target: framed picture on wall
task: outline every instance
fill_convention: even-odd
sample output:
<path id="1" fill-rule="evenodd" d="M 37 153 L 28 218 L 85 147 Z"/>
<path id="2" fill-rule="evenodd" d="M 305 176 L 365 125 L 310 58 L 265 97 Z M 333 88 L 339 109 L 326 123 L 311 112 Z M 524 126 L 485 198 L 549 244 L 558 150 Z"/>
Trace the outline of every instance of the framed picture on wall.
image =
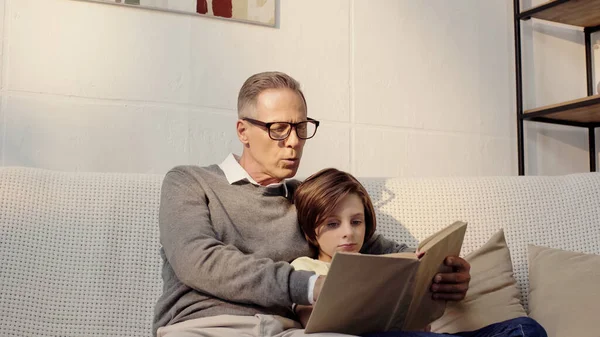
<path id="1" fill-rule="evenodd" d="M 168 11 L 230 20 L 273 27 L 276 27 L 276 8 L 278 0 L 77 0 L 80 1 L 87 1 L 151 9 Z"/>

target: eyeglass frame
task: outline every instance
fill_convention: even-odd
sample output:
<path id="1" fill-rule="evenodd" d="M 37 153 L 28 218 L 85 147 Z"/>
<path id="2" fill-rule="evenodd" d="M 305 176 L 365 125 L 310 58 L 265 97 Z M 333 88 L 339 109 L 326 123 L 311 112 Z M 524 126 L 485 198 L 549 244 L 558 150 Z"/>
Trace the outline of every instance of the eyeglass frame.
<path id="1" fill-rule="evenodd" d="M 293 129 L 295 130 L 296 134 L 299 139 L 304 140 L 310 139 L 314 137 L 320 124 L 320 122 L 314 119 L 308 117 L 306 121 L 296 123 L 286 122 L 271 122 L 267 123 L 257 120 L 251 118 L 243 117 L 241 119 L 250 123 L 254 125 L 265 127 L 267 129 L 267 133 L 270 139 L 277 141 L 282 141 L 287 139 L 290 135 Z M 290 128 L 286 136 L 280 139 L 276 139 L 271 136 L 271 132 L 270 127 L 275 124 L 289 124 Z M 311 122 L 315 125 L 315 130 L 312 136 L 307 138 L 304 138 L 299 135 L 298 132 L 297 126 L 303 123 L 308 123 Z"/>

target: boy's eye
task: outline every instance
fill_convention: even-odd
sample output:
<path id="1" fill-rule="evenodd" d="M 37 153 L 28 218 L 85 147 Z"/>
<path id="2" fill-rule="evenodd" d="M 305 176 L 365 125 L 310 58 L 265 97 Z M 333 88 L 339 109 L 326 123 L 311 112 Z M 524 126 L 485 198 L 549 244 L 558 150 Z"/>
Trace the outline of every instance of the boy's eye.
<path id="1" fill-rule="evenodd" d="M 330 223 L 329 222 L 326 226 L 329 228 L 336 228 L 338 225 L 338 223 L 334 222 Z"/>
<path id="2" fill-rule="evenodd" d="M 359 225 L 363 223 L 363 221 L 361 220 L 353 220 L 352 223 L 354 225 Z"/>

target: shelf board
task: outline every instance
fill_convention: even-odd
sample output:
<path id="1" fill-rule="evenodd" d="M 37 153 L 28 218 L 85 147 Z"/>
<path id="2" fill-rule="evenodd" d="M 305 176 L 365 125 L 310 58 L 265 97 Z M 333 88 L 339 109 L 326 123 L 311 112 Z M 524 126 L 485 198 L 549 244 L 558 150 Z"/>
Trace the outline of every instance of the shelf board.
<path id="1" fill-rule="evenodd" d="M 588 125 L 592 126 L 600 124 L 600 95 L 596 95 L 578 99 L 525 111 L 522 118 L 526 120 L 534 120 L 539 118 L 541 122 L 549 119 L 568 122 L 572 122 L 573 124 Z"/>
<path id="2" fill-rule="evenodd" d="M 533 17 L 539 19 L 566 24 L 582 27 L 595 27 L 600 25 L 600 0 L 553 0 L 540 5 L 526 11 L 521 12 L 520 18 L 526 20 Z"/>

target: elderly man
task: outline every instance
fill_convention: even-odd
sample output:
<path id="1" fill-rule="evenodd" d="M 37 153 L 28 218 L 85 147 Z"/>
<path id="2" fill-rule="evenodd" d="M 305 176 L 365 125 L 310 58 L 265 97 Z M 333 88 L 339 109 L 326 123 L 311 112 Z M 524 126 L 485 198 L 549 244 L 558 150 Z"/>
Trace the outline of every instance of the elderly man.
<path id="1" fill-rule="evenodd" d="M 159 213 L 161 253 L 164 262 L 162 272 L 164 284 L 163 293 L 156 305 L 154 332 L 162 337 L 205 336 L 304 336 L 292 310 L 292 304 L 310 305 L 317 299 L 324 279 L 311 272 L 295 270 L 287 263 L 301 256 L 309 256 L 311 251 L 297 224 L 296 213 L 291 201 L 297 181 L 287 180 L 296 174 L 306 141 L 315 135 L 319 122 L 308 117 L 306 100 L 297 81 L 284 73 L 269 72 L 252 75 L 242 86 L 238 99 L 237 135 L 243 146 L 242 156 L 229 155 L 222 164 L 204 167 L 182 166 L 172 169 L 164 179 Z M 455 269 L 453 273 L 439 274 L 433 287 L 434 297 L 444 300 L 461 300 L 465 296 L 470 278 L 468 263 L 458 256 L 445 261 Z M 398 244 L 375 234 L 362 251 L 369 254 L 381 254 L 407 250 L 406 245 Z"/>

